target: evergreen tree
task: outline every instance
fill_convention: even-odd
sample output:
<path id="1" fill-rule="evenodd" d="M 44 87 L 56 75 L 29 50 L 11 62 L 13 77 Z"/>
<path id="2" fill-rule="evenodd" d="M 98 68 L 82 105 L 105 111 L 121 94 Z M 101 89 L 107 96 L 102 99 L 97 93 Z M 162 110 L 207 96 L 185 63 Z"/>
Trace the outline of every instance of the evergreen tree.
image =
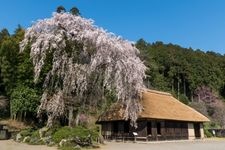
<path id="1" fill-rule="evenodd" d="M 63 6 L 58 6 L 56 10 L 57 13 L 65 13 L 66 11 L 65 7 Z"/>
<path id="2" fill-rule="evenodd" d="M 70 13 L 74 15 L 80 15 L 80 12 L 78 8 L 77 7 L 73 7 L 70 9 Z"/>

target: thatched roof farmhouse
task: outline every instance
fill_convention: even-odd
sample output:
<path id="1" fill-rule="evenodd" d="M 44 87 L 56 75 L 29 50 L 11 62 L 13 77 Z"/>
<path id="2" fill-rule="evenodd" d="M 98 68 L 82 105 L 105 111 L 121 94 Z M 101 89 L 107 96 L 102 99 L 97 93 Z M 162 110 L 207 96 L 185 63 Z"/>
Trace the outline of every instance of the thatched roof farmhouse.
<path id="1" fill-rule="evenodd" d="M 202 138 L 204 137 L 203 126 L 203 122 L 211 121 L 206 117 L 192 108 L 182 103 L 171 95 L 171 94 L 154 90 L 144 89 L 141 94 L 141 98 L 140 100 L 144 110 L 140 114 L 137 123 L 138 128 L 134 128 L 130 126 L 129 121 L 124 119 L 124 110 L 123 106 L 119 104 L 115 104 L 111 106 L 111 108 L 100 116 L 97 122 L 102 125 L 102 135 L 107 139 L 116 139 L 120 138 L 125 139 L 131 139 L 135 137 L 138 139 L 151 140 L 160 140 L 183 139 L 191 139 Z"/>

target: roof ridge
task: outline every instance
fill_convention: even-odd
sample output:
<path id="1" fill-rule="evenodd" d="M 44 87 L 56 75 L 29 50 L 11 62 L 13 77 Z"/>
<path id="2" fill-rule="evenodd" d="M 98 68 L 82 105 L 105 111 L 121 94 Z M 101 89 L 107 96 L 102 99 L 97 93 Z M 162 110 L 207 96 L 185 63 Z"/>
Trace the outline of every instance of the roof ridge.
<path id="1" fill-rule="evenodd" d="M 157 91 L 158 90 L 146 89 L 148 88 L 142 90 L 145 92 L 145 91 L 149 92 L 163 95 L 172 96 L 172 94 L 167 92 Z"/>

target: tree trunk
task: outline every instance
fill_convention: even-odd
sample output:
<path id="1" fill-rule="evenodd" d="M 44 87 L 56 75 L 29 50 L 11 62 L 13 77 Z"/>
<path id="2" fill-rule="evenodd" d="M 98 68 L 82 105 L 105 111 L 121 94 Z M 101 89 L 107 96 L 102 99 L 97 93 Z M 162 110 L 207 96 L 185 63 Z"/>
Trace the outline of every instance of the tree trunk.
<path id="1" fill-rule="evenodd" d="M 172 84 L 171 89 L 172 87 L 171 91 L 172 89 L 172 93 L 174 93 L 174 79 L 172 79 Z"/>
<path id="2" fill-rule="evenodd" d="M 186 91 L 186 82 L 184 77 L 183 80 L 183 85 L 184 95 L 187 96 Z"/>
<path id="3" fill-rule="evenodd" d="M 105 97 L 105 90 L 103 85 L 102 87 L 102 94 L 101 101 L 103 101 L 103 104 L 106 105 L 107 101 Z"/>
<path id="4" fill-rule="evenodd" d="M 180 91 L 180 86 L 179 81 L 179 77 L 178 75 L 177 88 L 177 95 L 179 101 Z"/>
<path id="5" fill-rule="evenodd" d="M 191 90 L 191 102 L 193 102 L 193 92 Z"/>
<path id="6" fill-rule="evenodd" d="M 80 121 L 79 118 L 80 120 L 80 113 L 78 111 L 78 113 L 75 120 L 75 126 L 78 126 Z"/>
<path id="7" fill-rule="evenodd" d="M 22 121 L 22 116 L 23 112 L 19 112 L 18 114 L 18 118 L 16 118 L 20 121 Z"/>
<path id="8" fill-rule="evenodd" d="M 73 121 L 74 117 L 73 112 L 74 111 L 73 106 L 71 106 L 67 109 L 69 109 L 68 124 L 69 127 L 73 127 Z"/>
<path id="9" fill-rule="evenodd" d="M 24 112 L 23 121 L 27 120 L 26 119 L 26 111 Z"/>
<path id="10" fill-rule="evenodd" d="M 10 114 L 12 115 L 12 119 L 15 120 L 16 120 L 16 118 L 17 114 Z"/>

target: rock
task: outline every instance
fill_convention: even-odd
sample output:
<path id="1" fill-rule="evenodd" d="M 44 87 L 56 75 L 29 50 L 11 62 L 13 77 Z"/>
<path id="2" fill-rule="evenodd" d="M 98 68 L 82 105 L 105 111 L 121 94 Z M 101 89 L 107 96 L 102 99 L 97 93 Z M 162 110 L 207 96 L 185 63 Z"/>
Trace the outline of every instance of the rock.
<path id="1" fill-rule="evenodd" d="M 37 145 L 45 145 L 47 143 L 43 143 L 45 142 L 41 139 L 40 138 L 37 142 Z"/>
<path id="2" fill-rule="evenodd" d="M 30 142 L 30 144 L 35 145 L 37 145 L 38 141 L 37 143 L 38 139 L 36 138 L 31 137 Z"/>
<path id="3" fill-rule="evenodd" d="M 92 140 L 90 135 L 89 135 L 85 138 L 75 137 L 73 140 L 76 144 L 82 146 L 82 147 L 91 146 L 92 144 Z"/>
<path id="4" fill-rule="evenodd" d="M 59 144 L 60 147 L 65 146 L 65 143 L 68 141 L 66 139 L 62 139 Z"/>
<path id="5" fill-rule="evenodd" d="M 23 143 L 29 143 L 31 139 L 31 137 L 30 136 L 27 136 L 23 139 Z"/>
<path id="6" fill-rule="evenodd" d="M 44 143 L 48 145 L 51 141 L 52 143 L 52 137 L 50 136 L 46 137 L 41 138 Z"/>
<path id="7" fill-rule="evenodd" d="M 33 145 L 44 145 L 45 144 L 43 140 L 39 138 L 35 137 L 31 137 L 31 138 L 29 143 Z"/>
<path id="8" fill-rule="evenodd" d="M 62 139 L 59 144 L 60 147 L 64 146 L 68 146 L 72 147 L 77 146 L 77 144 L 75 140 L 71 138 L 69 139 Z"/>
<path id="9" fill-rule="evenodd" d="M 39 132 L 40 138 L 41 138 L 45 137 L 45 133 L 50 129 L 46 127 L 44 127 L 40 129 Z"/>
<path id="10" fill-rule="evenodd" d="M 81 149 L 81 146 L 77 145 L 74 147 L 74 149 L 79 150 Z"/>
<path id="11" fill-rule="evenodd" d="M 16 140 L 17 142 L 21 142 L 23 137 L 22 136 L 19 132 L 16 136 Z"/>
<path id="12" fill-rule="evenodd" d="M 55 142 L 51 141 L 46 145 L 50 146 L 54 146 L 55 144 Z"/>

